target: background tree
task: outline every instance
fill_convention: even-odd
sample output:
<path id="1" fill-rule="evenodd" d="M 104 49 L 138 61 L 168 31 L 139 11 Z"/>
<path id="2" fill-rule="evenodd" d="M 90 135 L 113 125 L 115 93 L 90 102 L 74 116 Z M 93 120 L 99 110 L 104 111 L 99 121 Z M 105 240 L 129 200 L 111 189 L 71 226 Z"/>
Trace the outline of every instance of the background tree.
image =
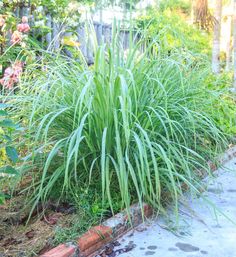
<path id="1" fill-rule="evenodd" d="M 214 25 L 213 39 L 212 56 L 212 69 L 213 73 L 217 73 L 216 74 L 220 72 L 220 45 L 221 27 L 222 8 L 222 0 L 215 0 L 215 5 L 214 16 L 215 20 Z"/>
<path id="2" fill-rule="evenodd" d="M 226 48 L 226 62 L 225 69 L 226 71 L 230 71 L 231 67 L 231 62 L 232 48 L 231 41 L 232 43 L 231 37 L 232 39 L 232 15 L 227 15 L 224 19 L 226 20 L 227 28 L 228 28 L 225 34 Z"/>
<path id="3" fill-rule="evenodd" d="M 210 12 L 208 6 L 208 0 L 195 0 L 197 1 L 192 1 L 192 11 L 194 16 L 194 20 L 197 25 L 202 29 L 206 30 L 210 30 L 212 28 L 214 21 L 213 17 Z"/>

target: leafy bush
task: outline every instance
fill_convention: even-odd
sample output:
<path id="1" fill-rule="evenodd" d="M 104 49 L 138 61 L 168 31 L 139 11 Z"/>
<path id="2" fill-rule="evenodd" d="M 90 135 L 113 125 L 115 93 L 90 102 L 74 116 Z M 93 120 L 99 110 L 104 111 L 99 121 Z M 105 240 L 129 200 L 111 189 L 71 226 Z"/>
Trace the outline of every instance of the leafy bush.
<path id="1" fill-rule="evenodd" d="M 210 39 L 210 35 L 205 32 L 198 29 L 187 23 L 186 20 L 177 13 L 169 10 L 168 9 L 162 12 L 155 9 L 150 9 L 146 16 L 140 16 L 137 20 L 137 27 L 145 34 L 146 38 L 150 40 L 157 38 L 158 42 L 157 50 L 162 52 L 165 51 L 167 52 L 174 51 L 177 49 L 181 49 L 198 53 L 210 55 L 211 51 Z"/>
<path id="2" fill-rule="evenodd" d="M 193 171 L 197 168 L 203 168 L 207 170 L 204 159 L 212 157 L 226 145 L 226 139 L 214 120 L 211 116 L 212 108 L 215 98 L 214 90 L 206 90 L 204 80 L 209 73 L 194 61 L 194 56 L 178 53 L 162 56 L 151 55 L 149 49 L 153 49 L 155 42 L 142 55 L 138 50 L 140 46 L 136 45 L 124 53 L 114 36 L 112 46 L 107 48 L 103 45 L 96 50 L 94 66 L 88 67 L 86 63 L 79 63 L 59 57 L 51 59 L 43 68 L 33 66 L 21 84 L 21 92 L 14 98 L 15 113 L 21 116 L 29 125 L 29 133 L 31 144 L 29 151 L 30 155 L 26 160 L 37 172 L 34 187 L 34 207 L 38 201 L 45 201 L 56 190 L 64 194 L 78 191 L 82 188 L 91 187 L 102 196 L 104 204 L 108 203 L 112 208 L 118 196 L 121 200 L 120 207 L 129 207 L 134 200 L 147 201 L 157 208 L 161 210 L 163 197 L 167 194 L 177 203 L 178 197 L 182 193 L 181 184 L 186 183 L 192 190 L 196 191 L 197 175 Z"/>
<path id="3" fill-rule="evenodd" d="M 213 88 L 215 92 L 215 93 L 218 97 L 217 96 L 214 102 L 213 101 L 212 116 L 216 121 L 219 127 L 232 138 L 235 137 L 236 133 L 236 100 L 230 89 L 232 86 L 232 75 L 227 73 L 223 73 L 219 75 L 210 74 L 206 79 L 204 83 L 208 89 L 212 90 Z"/>
<path id="4" fill-rule="evenodd" d="M 160 10 L 162 11 L 166 11 L 164 10 L 170 9 L 172 11 L 181 11 L 186 14 L 190 14 L 191 10 L 191 6 L 190 1 L 182 0 L 162 0 L 160 4 Z"/>
<path id="5" fill-rule="evenodd" d="M 18 175 L 18 173 L 13 167 L 16 163 L 18 160 L 18 154 L 12 142 L 13 142 L 12 136 L 14 132 L 18 127 L 16 124 L 14 124 L 12 120 L 8 118 L 8 113 L 6 110 L 7 105 L 2 103 L 0 103 L 0 203 L 1 205 L 4 201 L 6 195 L 1 192 L 1 182 L 5 177 L 6 176 Z"/>

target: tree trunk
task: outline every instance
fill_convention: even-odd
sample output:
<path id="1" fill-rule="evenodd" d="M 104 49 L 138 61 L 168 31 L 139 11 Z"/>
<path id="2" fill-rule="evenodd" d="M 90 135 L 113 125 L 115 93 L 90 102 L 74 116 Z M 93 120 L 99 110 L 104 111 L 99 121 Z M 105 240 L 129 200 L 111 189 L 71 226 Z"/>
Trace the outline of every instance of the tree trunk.
<path id="1" fill-rule="evenodd" d="M 191 0 L 191 20 L 190 18 L 191 24 L 194 24 L 194 0 Z"/>
<path id="2" fill-rule="evenodd" d="M 228 28 L 226 36 L 225 34 L 226 40 L 226 63 L 225 70 L 228 71 L 230 70 L 232 66 L 231 65 L 231 43 L 232 21 L 232 16 L 228 16 L 227 19 L 227 28 Z"/>
<path id="3" fill-rule="evenodd" d="M 200 29 L 206 30 L 209 31 L 213 26 L 214 21 L 213 17 L 210 12 L 208 6 L 208 0 L 192 0 L 192 14 L 194 21 L 194 23 L 198 25 Z"/>
<path id="4" fill-rule="evenodd" d="M 220 44 L 221 26 L 222 8 L 222 0 L 215 0 L 215 9 L 214 16 L 215 20 L 213 37 L 213 41 L 212 56 L 212 71 L 217 74 L 220 73 Z"/>
<path id="5" fill-rule="evenodd" d="M 234 30 L 233 34 L 234 38 L 233 40 L 234 40 L 233 44 L 234 54 L 234 87 L 236 91 L 236 0 L 234 0 L 234 8 L 233 23 L 233 32 Z"/>

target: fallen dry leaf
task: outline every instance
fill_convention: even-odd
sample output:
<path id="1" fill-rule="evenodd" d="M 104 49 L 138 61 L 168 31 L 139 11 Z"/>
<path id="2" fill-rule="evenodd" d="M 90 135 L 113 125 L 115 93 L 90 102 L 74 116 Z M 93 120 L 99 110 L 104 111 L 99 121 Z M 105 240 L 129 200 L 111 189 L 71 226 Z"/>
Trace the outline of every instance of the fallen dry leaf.
<path id="1" fill-rule="evenodd" d="M 25 234 L 28 239 L 32 239 L 35 235 L 35 231 L 33 230 L 31 230 L 25 233 Z"/>

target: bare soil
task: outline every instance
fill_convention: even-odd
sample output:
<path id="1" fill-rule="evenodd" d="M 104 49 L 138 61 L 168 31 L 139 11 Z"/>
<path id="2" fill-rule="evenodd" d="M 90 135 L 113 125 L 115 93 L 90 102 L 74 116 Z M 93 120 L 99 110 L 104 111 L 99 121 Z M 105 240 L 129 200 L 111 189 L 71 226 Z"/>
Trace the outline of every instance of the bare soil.
<path id="1" fill-rule="evenodd" d="M 59 226 L 62 227 L 68 227 L 76 214 L 74 213 L 70 206 L 62 206 L 58 207 L 48 206 L 46 210 L 41 214 L 35 213 L 28 223 L 29 209 L 25 209 L 23 196 L 17 196 L 9 200 L 2 206 L 0 206 L 0 257 L 22 257 L 37 256 L 45 252 L 53 247 L 53 240 L 55 233 L 55 228 Z"/>

